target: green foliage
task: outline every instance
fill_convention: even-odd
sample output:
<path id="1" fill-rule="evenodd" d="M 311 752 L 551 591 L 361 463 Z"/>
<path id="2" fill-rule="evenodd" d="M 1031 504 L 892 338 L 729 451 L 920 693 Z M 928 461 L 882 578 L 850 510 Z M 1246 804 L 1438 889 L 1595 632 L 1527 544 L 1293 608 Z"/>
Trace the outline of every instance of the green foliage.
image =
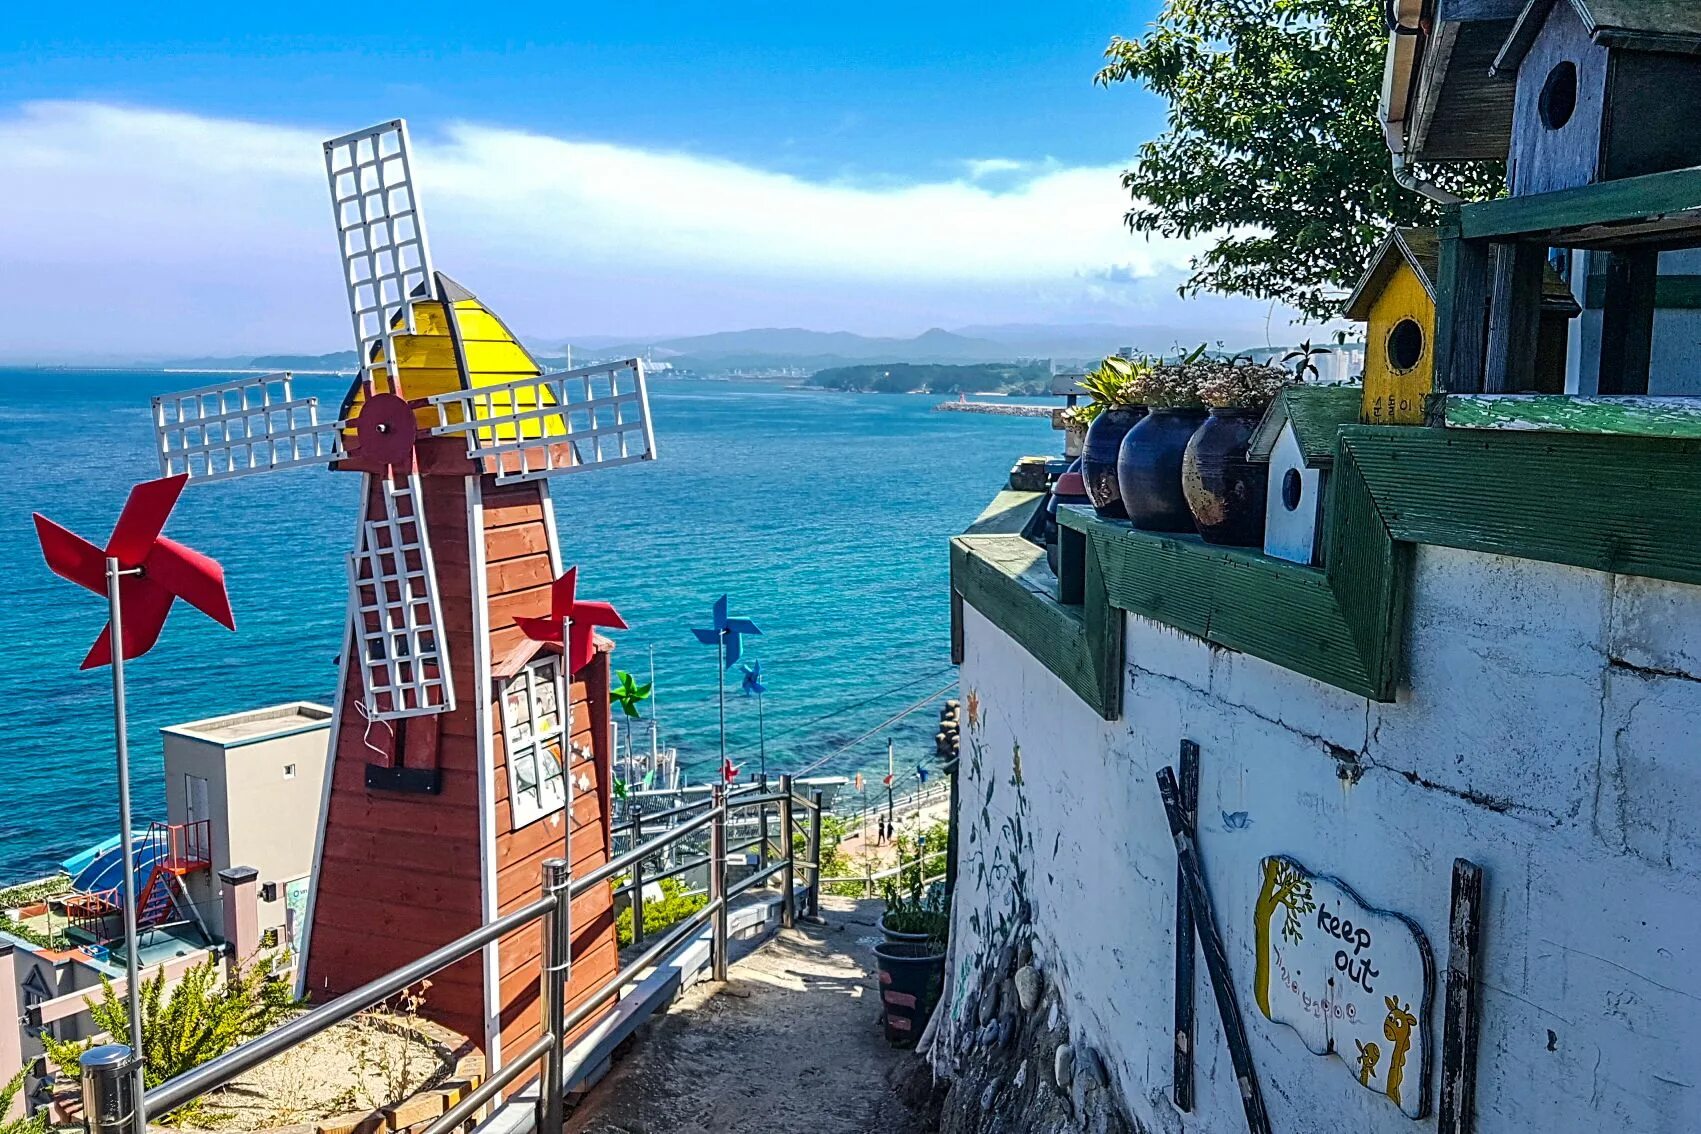
<path id="1" fill-rule="evenodd" d="M 142 983 L 142 1051 L 145 1061 L 144 1082 L 150 1088 L 219 1056 L 281 1023 L 298 1007 L 287 983 L 277 974 L 277 959 L 268 956 L 236 968 L 228 978 L 221 980 L 223 964 L 212 955 L 187 970 L 167 994 L 164 969 Z M 107 1033 L 113 1042 L 131 1044 L 127 1001 L 103 975 L 100 999 L 86 1001 L 97 1031 Z M 61 1041 L 43 1033 L 47 1054 L 62 1074 L 75 1080 L 80 1075 L 78 1060 L 96 1041 Z"/>
<path id="2" fill-rule="evenodd" d="M 1440 206 L 1396 183 L 1376 116 L 1387 39 L 1383 0 L 1167 0 L 1148 34 L 1137 39 L 1113 38 L 1097 83 L 1138 82 L 1169 103 L 1167 131 L 1141 146 L 1123 181 L 1135 201 L 1125 218 L 1133 232 L 1214 240 L 1212 247 L 1193 261 L 1183 296 L 1205 290 L 1280 300 L 1315 318 L 1338 316 L 1339 293 L 1353 285 L 1390 224 L 1433 224 L 1440 218 Z M 1505 175 L 1498 162 L 1419 170 L 1446 188 L 1468 197 L 1487 198 L 1502 190 Z"/>
<path id="3" fill-rule="evenodd" d="M 37 901 L 65 893 L 70 887 L 70 878 L 66 875 L 61 874 L 0 889 L 0 909 L 10 909 L 25 906 Z"/>
<path id="4" fill-rule="evenodd" d="M 807 382 L 812 386 L 849 391 L 891 393 L 925 392 L 946 393 L 989 391 L 1034 394 L 1049 392 L 1051 374 L 1048 364 L 989 363 L 962 365 L 895 363 L 882 363 L 837 367 L 816 372 Z"/>
<path id="5" fill-rule="evenodd" d="M 927 881 L 929 875 L 943 870 L 943 860 L 937 856 L 948 847 L 949 829 L 944 822 L 938 822 L 911 838 L 901 838 L 898 844 L 899 870 L 896 876 L 884 880 L 882 894 L 886 906 L 884 920 L 887 927 L 896 932 L 929 934 L 930 943 L 941 944 L 947 936 L 950 921 L 949 898 L 942 883 Z"/>
<path id="6" fill-rule="evenodd" d="M 0 1087 L 0 1134 L 46 1134 L 48 1127 L 48 1115 L 45 1109 L 33 1117 L 7 1120 L 8 1115 L 24 1085 L 28 1067 L 18 1071 L 10 1080 Z"/>
<path id="7" fill-rule="evenodd" d="M 663 894 L 661 901 L 646 901 L 644 907 L 644 930 L 647 937 L 663 931 L 703 909 L 707 904 L 707 895 L 703 893 L 691 893 L 678 877 L 664 878 L 659 884 Z M 616 927 L 619 946 L 624 947 L 632 942 L 633 911 L 629 906 L 618 914 Z"/>

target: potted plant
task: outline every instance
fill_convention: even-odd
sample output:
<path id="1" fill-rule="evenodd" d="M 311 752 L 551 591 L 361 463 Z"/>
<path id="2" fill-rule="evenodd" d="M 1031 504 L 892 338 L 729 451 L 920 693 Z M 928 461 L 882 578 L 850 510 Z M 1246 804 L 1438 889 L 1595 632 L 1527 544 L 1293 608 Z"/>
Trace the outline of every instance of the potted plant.
<path id="1" fill-rule="evenodd" d="M 1089 499 L 1100 516 L 1119 519 L 1127 516 L 1121 498 L 1117 474 L 1118 455 L 1123 438 L 1146 415 L 1146 407 L 1130 394 L 1129 383 L 1149 365 L 1146 361 L 1113 356 L 1107 358 L 1084 378 L 1081 384 L 1092 396 L 1092 404 L 1081 408 L 1090 421 L 1084 440 L 1081 471 Z"/>
<path id="2" fill-rule="evenodd" d="M 904 870 L 909 893 L 901 893 L 895 882 L 888 880 L 885 891 L 886 908 L 879 923 L 885 940 L 875 946 L 885 1037 L 893 1046 L 910 1047 L 918 1039 L 938 1001 L 943 985 L 946 938 L 949 926 L 949 901 L 941 884 L 922 887 L 919 857 L 912 871 Z"/>
<path id="3" fill-rule="evenodd" d="M 1215 364 L 1205 368 L 1197 390 L 1210 415 L 1187 442 L 1182 465 L 1182 488 L 1197 530 L 1206 542 L 1234 546 L 1262 546 L 1265 528 L 1268 463 L 1248 461 L 1247 448 L 1263 414 L 1280 391 L 1296 381 L 1296 377 L 1278 366 L 1253 364 L 1248 358 L 1227 365 Z"/>
<path id="4" fill-rule="evenodd" d="M 1088 428 L 1102 407 L 1098 401 L 1088 401 L 1087 403 L 1074 405 L 1056 411 L 1056 426 L 1065 432 L 1064 457 L 1077 459 L 1082 453 Z"/>
<path id="5" fill-rule="evenodd" d="M 1133 526 L 1144 531 L 1193 532 L 1193 519 L 1181 486 L 1181 465 L 1187 442 L 1208 415 L 1199 394 L 1199 384 L 1207 368 L 1199 365 L 1206 349 L 1203 345 L 1179 361 L 1152 363 L 1130 378 L 1126 394 L 1148 406 L 1149 413 L 1124 436 L 1117 462 L 1117 478 L 1123 505 Z"/>

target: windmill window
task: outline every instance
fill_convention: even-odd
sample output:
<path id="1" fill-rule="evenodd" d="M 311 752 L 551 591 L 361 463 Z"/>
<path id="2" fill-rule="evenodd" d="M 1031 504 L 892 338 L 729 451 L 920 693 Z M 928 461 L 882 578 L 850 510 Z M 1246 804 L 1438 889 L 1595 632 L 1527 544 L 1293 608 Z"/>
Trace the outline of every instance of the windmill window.
<path id="1" fill-rule="evenodd" d="M 558 658 L 551 656 L 532 661 L 510 680 L 503 690 L 502 713 L 509 779 L 509 791 L 513 825 L 516 829 L 560 810 L 566 803 L 566 786 L 561 757 L 566 745 L 567 705 Z"/>

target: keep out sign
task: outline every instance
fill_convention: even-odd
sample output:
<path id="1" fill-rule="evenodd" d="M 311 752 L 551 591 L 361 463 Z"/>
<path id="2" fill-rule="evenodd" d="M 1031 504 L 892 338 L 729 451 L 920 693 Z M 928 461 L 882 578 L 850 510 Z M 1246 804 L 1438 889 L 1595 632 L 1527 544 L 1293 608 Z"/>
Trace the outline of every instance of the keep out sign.
<path id="1" fill-rule="evenodd" d="M 1415 1120 L 1428 1112 L 1429 1054 L 1434 968 L 1429 946 L 1417 925 L 1408 916 L 1368 907 L 1349 886 L 1330 876 L 1316 875 L 1291 858 L 1276 855 L 1260 861 L 1261 879 L 1254 915 L 1256 959 L 1255 996 L 1259 1008 L 1268 1019 L 1294 1028 L 1312 1053 L 1336 1056 L 1360 1085 L 1385 1097 Z"/>

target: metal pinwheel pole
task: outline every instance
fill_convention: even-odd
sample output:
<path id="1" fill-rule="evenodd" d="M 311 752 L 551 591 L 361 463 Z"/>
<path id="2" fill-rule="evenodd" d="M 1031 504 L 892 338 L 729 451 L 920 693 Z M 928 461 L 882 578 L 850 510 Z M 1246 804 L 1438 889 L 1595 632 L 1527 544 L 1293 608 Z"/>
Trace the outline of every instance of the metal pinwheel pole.
<path id="1" fill-rule="evenodd" d="M 718 666 L 717 673 L 719 708 L 719 748 L 721 773 L 723 782 L 727 781 L 726 772 L 727 768 L 726 723 L 725 671 L 727 666 L 726 657 L 726 630 L 721 630 L 717 643 Z"/>
<path id="2" fill-rule="evenodd" d="M 144 1064 L 135 872 L 135 850 L 133 846 L 124 671 L 124 643 L 120 581 L 125 575 L 140 574 L 140 568 L 124 570 L 117 559 L 109 556 L 105 558 L 111 638 L 113 645 L 111 664 L 118 785 L 121 854 L 123 863 L 122 894 L 127 983 L 126 994 L 133 1065 L 133 1108 L 131 1129 L 139 1134 L 147 1130 L 144 1099 Z"/>

